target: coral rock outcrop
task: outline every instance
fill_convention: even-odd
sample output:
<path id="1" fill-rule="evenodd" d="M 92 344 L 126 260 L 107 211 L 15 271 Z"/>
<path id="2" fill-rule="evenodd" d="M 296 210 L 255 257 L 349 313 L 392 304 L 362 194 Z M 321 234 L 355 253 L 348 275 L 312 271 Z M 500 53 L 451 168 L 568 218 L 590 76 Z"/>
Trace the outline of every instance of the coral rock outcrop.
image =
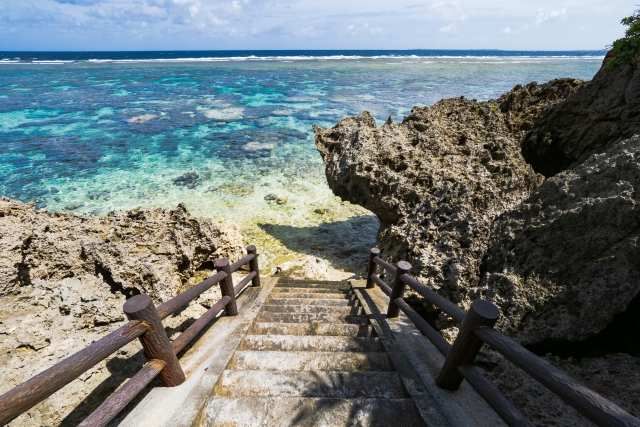
<path id="1" fill-rule="evenodd" d="M 67 214 L 53 214 L 37 210 L 31 206 L 6 199 L 0 199 L 0 379 L 0 394 L 27 379 L 118 327 L 125 321 L 122 306 L 127 297 L 140 293 L 147 293 L 158 303 L 173 297 L 211 270 L 213 259 L 218 256 L 240 257 L 242 252 L 241 239 L 238 230 L 192 217 L 181 204 L 174 210 L 155 209 L 131 211 L 111 214 L 104 217 L 86 217 Z M 63 420 L 68 424 L 76 424 L 87 411 L 119 385 L 137 364 L 126 361 L 141 349 L 138 343 L 133 343 L 120 350 L 109 362 L 101 363 L 61 390 L 14 421 L 11 425 L 56 425 Z M 219 292 L 215 289 L 180 315 L 166 319 L 168 327 L 178 329 L 191 315 L 199 315 Z"/>

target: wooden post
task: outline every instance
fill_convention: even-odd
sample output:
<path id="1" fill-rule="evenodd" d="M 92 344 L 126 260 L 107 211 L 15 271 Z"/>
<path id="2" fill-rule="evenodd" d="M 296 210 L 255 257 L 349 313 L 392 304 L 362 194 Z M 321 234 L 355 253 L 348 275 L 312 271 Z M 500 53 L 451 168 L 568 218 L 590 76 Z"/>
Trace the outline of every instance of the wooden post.
<path id="1" fill-rule="evenodd" d="M 380 255 L 381 251 L 376 247 L 370 249 L 368 268 L 367 277 L 366 288 L 373 288 L 376 286 L 372 280 L 372 276 L 376 273 L 377 264 L 374 262 L 374 258 Z"/>
<path id="2" fill-rule="evenodd" d="M 234 286 L 233 285 L 232 273 L 230 267 L 229 260 L 226 258 L 220 258 L 215 261 L 214 265 L 216 270 L 220 272 L 221 271 L 226 273 L 226 277 L 220 282 L 221 292 L 223 296 L 229 296 L 231 299 L 225 308 L 226 315 L 230 316 L 234 316 L 238 314 L 238 311 L 236 303 Z"/>
<path id="3" fill-rule="evenodd" d="M 254 258 L 250 261 L 249 265 L 250 269 L 250 272 L 255 272 L 256 274 L 252 281 L 252 286 L 257 287 L 261 287 L 258 259 L 257 248 L 253 245 L 251 245 L 246 248 L 248 254 L 253 254 Z"/>
<path id="4" fill-rule="evenodd" d="M 454 390 L 458 389 L 464 377 L 459 371 L 460 366 L 468 365 L 472 363 L 480 349 L 483 343 L 474 333 L 475 329 L 484 326 L 492 328 L 495 324 L 499 316 L 499 311 L 497 307 L 489 301 L 481 300 L 475 300 L 466 314 L 461 326 L 460 330 L 452 347 L 447 356 L 444 364 L 436 380 L 437 385 L 448 390 Z"/>
<path id="5" fill-rule="evenodd" d="M 408 262 L 404 261 L 400 261 L 396 263 L 397 270 L 394 283 L 390 297 L 390 300 L 387 313 L 387 318 L 394 318 L 398 316 L 400 311 L 399 307 L 395 304 L 394 300 L 403 296 L 405 287 L 406 286 L 401 279 L 402 275 L 407 273 L 411 270 L 412 266 Z"/>
<path id="6" fill-rule="evenodd" d="M 123 309 L 127 317 L 131 320 L 140 320 L 149 325 L 149 330 L 143 335 L 140 338 L 147 360 L 157 359 L 165 362 L 165 366 L 160 373 L 160 377 L 166 386 L 176 386 L 184 382 L 185 376 L 168 337 L 165 331 L 160 318 L 151 298 L 147 295 L 141 294 L 128 299 L 125 303 Z"/>

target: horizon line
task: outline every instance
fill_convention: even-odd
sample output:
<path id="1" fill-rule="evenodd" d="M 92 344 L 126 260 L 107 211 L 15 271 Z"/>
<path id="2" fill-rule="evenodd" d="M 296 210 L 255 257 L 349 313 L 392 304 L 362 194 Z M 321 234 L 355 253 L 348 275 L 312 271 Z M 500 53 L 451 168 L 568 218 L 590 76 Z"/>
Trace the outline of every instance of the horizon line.
<path id="1" fill-rule="evenodd" d="M 157 49 L 141 50 L 137 49 L 115 50 L 32 50 L 0 50 L 0 52 L 17 53 L 23 52 L 34 53 L 104 53 L 129 52 L 133 53 L 138 52 L 286 52 L 306 52 L 339 51 L 365 52 L 368 51 L 424 51 L 467 51 L 484 52 L 488 51 L 499 52 L 607 52 L 609 48 L 591 49 L 510 49 L 488 48 L 408 48 L 396 49 L 382 48 L 378 49 L 374 48 L 339 48 L 317 49 L 299 49 L 294 49 Z"/>

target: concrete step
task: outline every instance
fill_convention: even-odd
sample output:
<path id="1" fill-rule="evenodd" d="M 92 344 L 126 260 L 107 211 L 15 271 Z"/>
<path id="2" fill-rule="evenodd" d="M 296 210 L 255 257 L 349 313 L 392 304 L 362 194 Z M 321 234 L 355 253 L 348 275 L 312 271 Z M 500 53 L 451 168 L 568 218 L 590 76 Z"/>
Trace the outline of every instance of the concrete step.
<path id="1" fill-rule="evenodd" d="M 345 281 L 328 280 L 296 278 L 283 276 L 279 278 L 279 283 L 285 283 L 283 282 L 292 283 L 309 283 L 330 284 L 349 284 Z"/>
<path id="2" fill-rule="evenodd" d="M 297 288 L 272 288 L 271 297 L 280 298 L 296 298 L 319 299 L 341 299 L 345 300 L 350 298 L 349 292 L 343 292 L 328 290 L 323 290 L 315 289 L 311 291 L 307 289 Z"/>
<path id="3" fill-rule="evenodd" d="M 314 289 L 323 289 L 335 291 L 348 291 L 352 288 L 349 284 L 340 282 L 334 283 L 303 282 L 293 282 L 289 281 L 285 282 L 280 281 L 275 285 L 276 289 L 279 288 L 293 288 Z"/>
<path id="4" fill-rule="evenodd" d="M 356 315 L 336 313 L 279 313 L 265 312 L 263 311 L 257 316 L 256 321 L 261 322 L 273 322 L 296 323 L 319 322 L 338 323 L 361 324 L 366 324 L 367 322 L 365 317 Z"/>
<path id="5" fill-rule="evenodd" d="M 341 399 L 319 398 L 285 398 L 259 397 L 229 398 L 217 397 L 210 400 L 206 406 L 200 427 L 226 427 L 230 426 L 241 427 L 268 426 L 280 427 L 289 426 L 307 427 L 316 426 L 349 427 L 382 427 L 393 426 L 398 427 L 425 426 L 411 399 Z"/>
<path id="6" fill-rule="evenodd" d="M 250 334 L 277 335 L 297 335 L 334 336 L 365 337 L 370 336 L 371 330 L 370 326 L 366 325 L 318 322 L 299 323 L 269 322 L 255 322 L 249 332 Z"/>
<path id="7" fill-rule="evenodd" d="M 349 306 L 330 306 L 308 305 L 277 305 L 265 304 L 262 308 L 262 313 L 324 313 L 348 315 L 349 314 L 358 314 L 362 311 L 359 307 Z"/>
<path id="8" fill-rule="evenodd" d="M 349 398 L 369 397 L 376 398 L 401 398 L 408 397 L 397 373 L 384 371 L 347 372 L 343 371 L 271 371 L 249 370 L 225 370 L 221 376 L 215 388 L 216 395 L 231 397 L 250 396 L 316 397 Z"/>
<path id="9" fill-rule="evenodd" d="M 318 370 L 329 371 L 389 371 L 393 369 L 389 359 L 386 353 L 378 352 L 315 352 L 301 351 L 297 352 L 285 351 L 236 351 L 229 364 L 227 369 L 242 370 L 299 371 L 314 371 Z"/>
<path id="10" fill-rule="evenodd" d="M 271 296 L 266 302 L 266 304 L 273 305 L 284 305 L 288 306 L 293 305 L 322 306 L 346 306 L 350 304 L 349 300 L 345 298 L 337 298 L 333 299 L 325 298 L 292 298 L 284 297 L 276 296 L 278 297 Z"/>
<path id="11" fill-rule="evenodd" d="M 238 349 L 243 350 L 272 351 L 331 351 L 372 352 L 385 351 L 378 338 L 366 338 L 335 336 L 307 336 L 285 335 L 248 335 L 243 338 Z"/>

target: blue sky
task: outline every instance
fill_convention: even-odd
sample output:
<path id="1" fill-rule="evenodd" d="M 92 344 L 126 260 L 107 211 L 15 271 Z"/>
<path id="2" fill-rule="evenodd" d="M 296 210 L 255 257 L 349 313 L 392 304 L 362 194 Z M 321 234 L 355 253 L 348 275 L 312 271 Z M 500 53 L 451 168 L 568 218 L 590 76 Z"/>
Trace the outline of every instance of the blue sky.
<path id="1" fill-rule="evenodd" d="M 536 0 L 532 1 L 498 0 L 269 0 L 0 0 L 0 50 L 124 50 L 219 49 L 340 49 L 487 48 L 510 49 L 601 49 L 623 33 L 619 20 L 633 12 L 634 2 L 618 0 Z"/>

